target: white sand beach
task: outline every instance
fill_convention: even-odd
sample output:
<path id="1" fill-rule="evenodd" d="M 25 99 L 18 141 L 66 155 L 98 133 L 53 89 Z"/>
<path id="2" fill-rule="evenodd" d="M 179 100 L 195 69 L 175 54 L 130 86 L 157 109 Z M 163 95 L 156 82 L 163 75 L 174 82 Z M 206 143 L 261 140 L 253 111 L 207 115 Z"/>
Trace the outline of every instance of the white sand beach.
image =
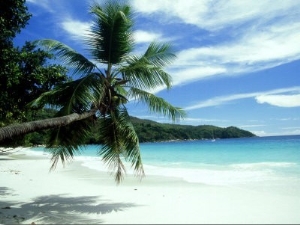
<path id="1" fill-rule="evenodd" d="M 285 224 L 300 223 L 300 193 L 282 194 L 270 191 L 257 189 L 253 190 L 242 188 L 219 186 L 212 186 L 186 182 L 179 179 L 154 176 L 146 176 L 142 181 L 131 175 L 126 176 L 124 181 L 119 185 L 114 182 L 114 178 L 108 173 L 96 171 L 83 166 L 81 161 L 75 160 L 64 168 L 60 164 L 55 171 L 49 173 L 50 163 L 49 155 L 34 155 L 27 153 L 27 149 L 20 149 L 16 153 L 9 155 L 0 155 L 0 224 L 20 223 L 25 224 L 61 224 L 65 223 L 96 224 L 102 223 L 107 224 L 132 224 L 137 223 L 142 224 L 183 223 L 188 224 L 215 223 L 252 223 Z"/>

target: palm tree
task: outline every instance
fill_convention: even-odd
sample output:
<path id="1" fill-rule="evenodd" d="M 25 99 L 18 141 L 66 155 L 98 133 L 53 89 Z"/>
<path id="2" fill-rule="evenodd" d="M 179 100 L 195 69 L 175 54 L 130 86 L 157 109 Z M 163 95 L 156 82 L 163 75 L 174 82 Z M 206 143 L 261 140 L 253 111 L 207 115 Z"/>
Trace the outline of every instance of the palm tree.
<path id="1" fill-rule="evenodd" d="M 57 107 L 58 111 L 56 118 L 48 119 L 47 123 L 41 121 L 35 122 L 35 128 L 29 123 L 21 128 L 16 128 L 17 124 L 7 128 L 6 132 L 23 129 L 23 133 L 31 129 L 35 130 L 42 129 L 47 124 L 46 128 L 57 127 L 52 131 L 47 147 L 51 150 L 53 163 L 51 168 L 55 168 L 59 158 L 63 163 L 72 158 L 84 143 L 84 139 L 88 134 L 96 119 L 100 121 L 99 137 L 103 141 L 99 153 L 103 158 L 104 162 L 110 166 L 115 174 L 115 180 L 120 183 L 126 170 L 122 160 L 130 161 L 137 174 L 143 176 L 144 172 L 140 153 L 139 142 L 125 105 L 131 100 L 141 101 L 149 107 L 150 111 L 163 114 L 173 120 L 182 118 L 185 114 L 182 109 L 171 105 L 163 99 L 151 93 L 150 90 L 162 85 L 169 89 L 171 85 L 171 76 L 163 70 L 175 57 L 168 44 L 151 43 L 144 54 L 137 56 L 131 54 L 134 46 L 132 35 L 132 13 L 129 5 L 112 2 L 102 6 L 96 3 L 91 6 L 90 10 L 95 19 L 90 32 L 85 39 L 90 55 L 90 59 L 79 53 L 62 43 L 55 40 L 40 40 L 36 42 L 41 46 L 45 47 L 59 58 L 64 65 L 70 67 L 74 75 L 79 76 L 79 78 L 56 87 L 52 90 L 43 94 L 30 105 L 35 106 Z"/>

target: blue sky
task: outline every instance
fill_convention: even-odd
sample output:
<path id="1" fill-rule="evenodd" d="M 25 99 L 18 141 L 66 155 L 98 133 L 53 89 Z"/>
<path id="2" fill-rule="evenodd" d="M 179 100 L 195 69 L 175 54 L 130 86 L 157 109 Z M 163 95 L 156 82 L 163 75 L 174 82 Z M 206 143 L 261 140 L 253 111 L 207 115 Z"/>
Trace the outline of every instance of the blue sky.
<path id="1" fill-rule="evenodd" d="M 181 107 L 187 111 L 187 117 L 178 123 L 182 124 L 199 125 L 208 124 L 222 127 L 235 126 L 248 130 L 260 136 L 300 134 L 300 4 L 299 0 L 255 0 L 251 1 L 231 0 L 129 0 L 135 12 L 135 20 L 134 33 L 136 44 L 135 54 L 141 54 L 152 41 L 168 42 L 172 44 L 177 56 L 176 60 L 167 69 L 173 80 L 173 86 L 171 90 L 159 88 L 153 91 L 174 105 Z M 15 40 L 16 45 L 22 45 L 25 40 L 34 40 L 47 38 L 59 40 L 80 52 L 88 56 L 83 39 L 91 24 L 92 18 L 88 11 L 94 0 L 27 0 L 27 5 L 32 16 L 28 25 Z M 162 116 L 151 114 L 145 106 L 133 102 L 128 105 L 130 115 L 160 122 L 172 122 Z"/>

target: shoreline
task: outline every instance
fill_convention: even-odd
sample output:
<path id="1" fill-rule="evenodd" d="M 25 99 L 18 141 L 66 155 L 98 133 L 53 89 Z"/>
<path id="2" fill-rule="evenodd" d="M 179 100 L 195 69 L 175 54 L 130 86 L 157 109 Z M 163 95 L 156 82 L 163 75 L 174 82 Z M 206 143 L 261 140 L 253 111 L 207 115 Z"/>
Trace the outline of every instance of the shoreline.
<path id="1" fill-rule="evenodd" d="M 178 178 L 147 175 L 141 181 L 133 175 L 128 174 L 123 182 L 117 186 L 113 177 L 107 172 L 102 172 L 94 170 L 82 165 L 82 161 L 76 159 L 71 163 L 67 163 L 65 169 L 59 163 L 55 171 L 49 172 L 50 165 L 50 158 L 46 155 L 30 155 L 25 148 L 24 154 L 20 151 L 11 155 L 0 156 L 0 224 L 17 223 L 29 224 L 64 223 L 74 223 L 89 224 L 93 223 L 120 224 L 139 223 L 143 224 L 156 223 L 199 223 L 269 223 L 276 224 L 300 223 L 300 216 L 298 212 L 300 207 L 300 195 L 287 195 L 257 190 L 250 190 L 234 187 L 218 186 L 195 183 L 190 183 Z"/>

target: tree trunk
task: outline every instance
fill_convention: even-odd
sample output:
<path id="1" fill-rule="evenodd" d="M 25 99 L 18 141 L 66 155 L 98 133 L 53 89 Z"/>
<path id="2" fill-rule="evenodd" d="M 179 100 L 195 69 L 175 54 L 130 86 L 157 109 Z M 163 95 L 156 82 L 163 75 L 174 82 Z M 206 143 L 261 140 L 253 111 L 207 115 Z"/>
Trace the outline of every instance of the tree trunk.
<path id="1" fill-rule="evenodd" d="M 0 142 L 5 139 L 12 138 L 19 135 L 22 135 L 37 131 L 53 128 L 61 126 L 64 126 L 76 121 L 82 120 L 92 116 L 96 113 L 97 109 L 93 109 L 89 111 L 82 114 L 79 114 L 75 113 L 65 116 L 52 118 L 48 119 L 40 120 L 33 121 L 19 124 L 15 124 L 9 125 L 5 127 L 0 128 Z"/>

